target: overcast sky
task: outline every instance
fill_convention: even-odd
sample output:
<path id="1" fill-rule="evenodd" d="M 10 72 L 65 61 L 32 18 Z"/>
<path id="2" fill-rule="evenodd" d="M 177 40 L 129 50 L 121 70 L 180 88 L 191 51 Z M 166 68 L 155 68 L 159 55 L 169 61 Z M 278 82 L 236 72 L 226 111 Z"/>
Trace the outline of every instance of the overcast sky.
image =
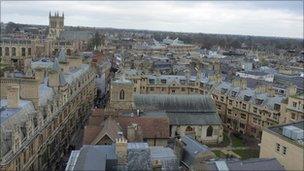
<path id="1" fill-rule="evenodd" d="M 150 2 L 138 1 L 125 2 L 117 1 L 66 1 L 62 2 L 52 1 L 1 1 L 1 22 L 7 22 L 11 21 L 13 22 L 29 24 L 39 24 L 48 25 L 48 15 L 49 11 L 55 12 L 56 11 L 64 12 L 65 16 L 65 25 L 120 28 L 141 29 L 169 31 L 212 33 L 269 36 L 291 37 L 296 38 L 303 38 L 303 1 L 275 1 L 263 2 L 259 1 L 255 2 L 248 2 L 233 1 L 235 2 L 221 1 L 214 2 L 202 1 L 185 2 L 177 1 L 148 1 Z"/>

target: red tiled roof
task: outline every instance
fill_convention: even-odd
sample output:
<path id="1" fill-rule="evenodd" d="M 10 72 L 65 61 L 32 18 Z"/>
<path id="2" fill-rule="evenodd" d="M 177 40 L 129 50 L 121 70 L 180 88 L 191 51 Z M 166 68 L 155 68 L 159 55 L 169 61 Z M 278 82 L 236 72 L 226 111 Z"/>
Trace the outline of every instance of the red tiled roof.
<path id="1" fill-rule="evenodd" d="M 99 132 L 100 132 L 102 127 L 100 126 L 85 126 L 83 140 L 83 145 L 87 145 L 91 144 L 91 143 L 97 136 Z"/>
<path id="2" fill-rule="evenodd" d="M 143 138 L 169 138 L 169 133 L 170 131 L 169 126 L 169 122 L 168 118 L 164 117 L 141 117 L 133 116 L 135 117 L 127 116 L 119 116 L 117 119 L 117 121 L 122 129 L 125 136 L 126 134 L 127 136 L 127 127 L 133 124 L 134 123 L 139 125 L 140 126 L 143 133 Z"/>

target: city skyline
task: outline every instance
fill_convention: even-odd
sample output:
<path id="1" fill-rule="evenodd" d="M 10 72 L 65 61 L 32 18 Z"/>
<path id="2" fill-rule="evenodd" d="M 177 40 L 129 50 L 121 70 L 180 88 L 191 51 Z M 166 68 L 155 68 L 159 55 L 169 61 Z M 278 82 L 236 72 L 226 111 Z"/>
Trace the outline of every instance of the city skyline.
<path id="1" fill-rule="evenodd" d="M 27 1 L 22 3 L 18 2 L 1 1 L 1 22 L 13 22 L 27 24 L 38 24 L 47 25 L 49 21 L 45 20 L 45 16 L 50 11 L 54 12 L 57 11 L 64 12 L 67 19 L 66 25 L 71 26 L 105 27 L 129 29 L 182 32 L 205 33 L 246 35 L 299 38 L 303 38 L 303 10 L 301 7 L 304 1 L 293 1 L 289 2 L 285 1 L 275 2 L 206 2 L 168 2 L 163 1 L 143 2 L 119 2 L 115 1 L 109 2 L 105 1 L 101 2 L 83 1 L 68 1 L 64 2 L 48 1 L 41 2 Z"/>

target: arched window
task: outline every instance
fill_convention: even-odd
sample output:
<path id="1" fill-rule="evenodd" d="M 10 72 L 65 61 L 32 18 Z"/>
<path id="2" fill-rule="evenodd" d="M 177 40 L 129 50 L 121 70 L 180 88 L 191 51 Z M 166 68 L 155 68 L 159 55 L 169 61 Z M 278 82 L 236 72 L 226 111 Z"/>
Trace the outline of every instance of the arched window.
<path id="1" fill-rule="evenodd" d="M 26 55 L 26 49 L 25 48 L 21 48 L 21 55 L 24 56 Z"/>
<path id="2" fill-rule="evenodd" d="M 119 99 L 122 99 L 120 100 L 124 99 L 125 94 L 124 91 L 125 90 L 121 90 L 119 95 Z"/>
<path id="3" fill-rule="evenodd" d="M 193 130 L 193 128 L 191 126 L 187 126 L 186 128 L 186 132 L 194 131 Z"/>
<path id="4" fill-rule="evenodd" d="M 69 55 L 70 57 L 71 53 L 71 49 L 67 49 L 67 55 Z"/>
<path id="5" fill-rule="evenodd" d="M 12 47 L 12 56 L 16 56 L 16 48 L 14 47 Z"/>
<path id="6" fill-rule="evenodd" d="M 212 136 L 213 132 L 213 127 L 210 125 L 207 129 L 207 137 Z"/>
<path id="7" fill-rule="evenodd" d="M 10 56 L 9 47 L 5 47 L 5 56 Z"/>

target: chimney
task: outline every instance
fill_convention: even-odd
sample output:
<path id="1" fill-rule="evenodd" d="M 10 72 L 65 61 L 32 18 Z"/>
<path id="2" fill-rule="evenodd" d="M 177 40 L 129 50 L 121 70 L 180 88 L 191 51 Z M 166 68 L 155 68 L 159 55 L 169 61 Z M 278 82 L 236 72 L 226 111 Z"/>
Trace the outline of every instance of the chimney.
<path id="1" fill-rule="evenodd" d="M 288 96 L 292 96 L 296 95 L 297 91 L 297 86 L 292 84 L 288 86 L 287 90 L 287 94 Z"/>
<path id="2" fill-rule="evenodd" d="M 57 71 L 49 71 L 48 76 L 49 86 L 53 87 L 56 91 L 57 90 L 60 84 L 59 79 L 59 72 Z"/>
<path id="3" fill-rule="evenodd" d="M 40 82 L 38 83 L 42 83 L 42 82 L 44 79 L 45 75 L 45 71 L 42 69 L 39 69 L 35 70 L 35 79 L 36 79 Z"/>
<path id="4" fill-rule="evenodd" d="M 153 171 L 161 171 L 162 169 L 162 162 L 159 160 L 154 160 L 152 163 Z"/>
<path id="5" fill-rule="evenodd" d="M 257 85 L 256 90 L 255 88 L 256 93 L 266 93 L 267 91 L 267 87 L 264 85 Z"/>
<path id="6" fill-rule="evenodd" d="M 118 165 L 123 165 L 127 164 L 127 140 L 123 138 L 118 138 L 120 139 L 116 139 L 116 145 L 115 143 L 116 147 L 115 145 L 116 149 L 114 150 L 116 150 L 116 154 L 118 159 Z"/>
<path id="7" fill-rule="evenodd" d="M 19 92 L 20 86 L 18 85 L 12 85 L 10 86 L 9 86 L 7 90 L 7 94 L 8 108 L 18 108 L 19 106 L 20 97 Z"/>
<path id="8" fill-rule="evenodd" d="M 243 79 L 240 80 L 240 85 L 241 89 L 243 89 L 247 88 L 247 80 Z"/>

